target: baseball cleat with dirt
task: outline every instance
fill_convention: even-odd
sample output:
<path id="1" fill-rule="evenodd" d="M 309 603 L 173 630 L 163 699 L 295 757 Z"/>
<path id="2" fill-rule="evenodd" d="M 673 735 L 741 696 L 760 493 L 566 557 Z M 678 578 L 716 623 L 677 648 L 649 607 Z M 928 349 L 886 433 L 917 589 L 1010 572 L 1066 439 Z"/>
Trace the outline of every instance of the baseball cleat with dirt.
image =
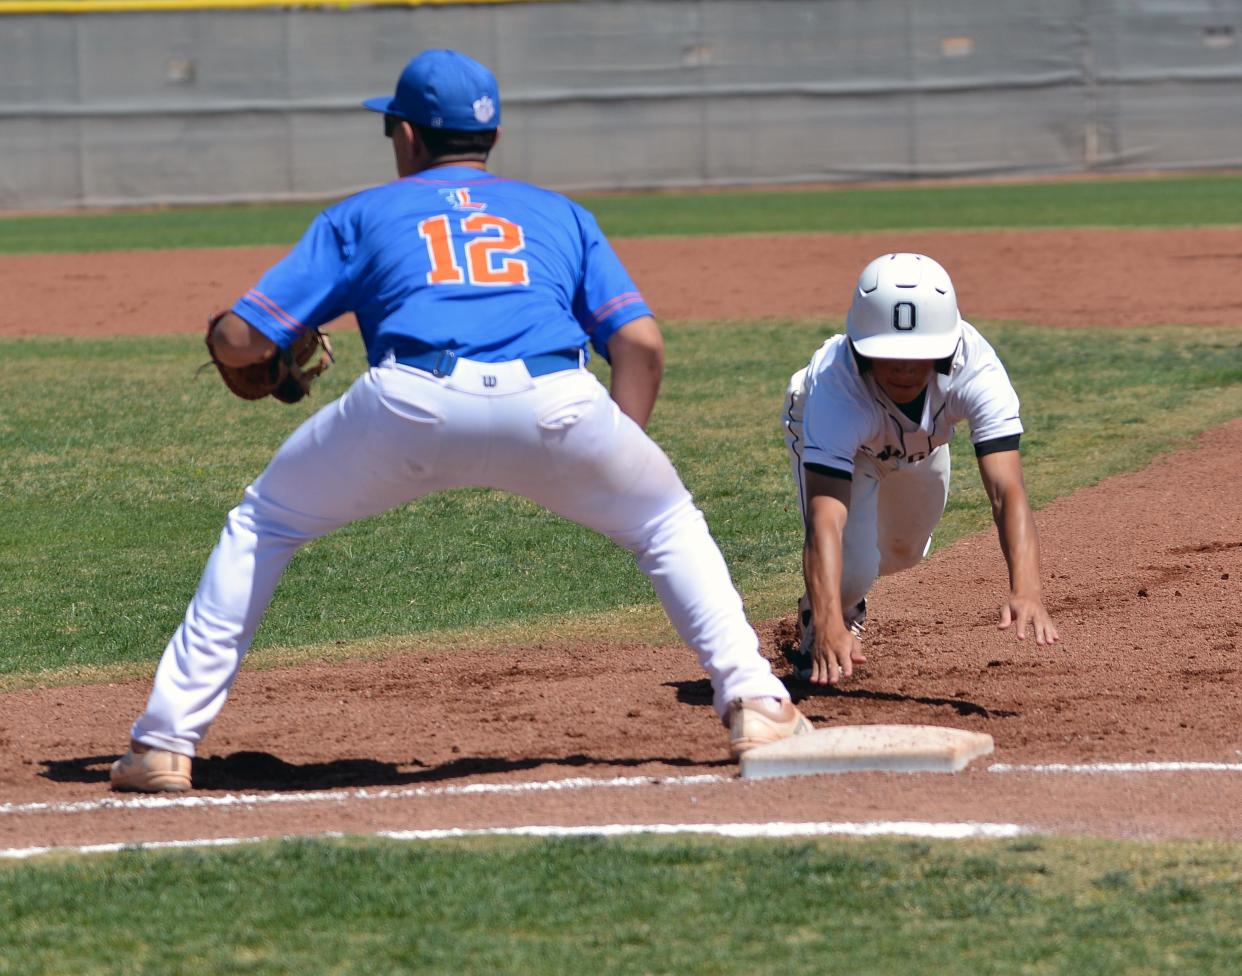
<path id="1" fill-rule="evenodd" d="M 812 652 L 814 641 L 814 630 L 811 610 L 808 596 L 804 594 L 798 605 L 796 625 L 797 647 L 785 647 L 785 656 L 794 669 L 795 676 L 801 680 L 809 680 L 812 673 Z M 867 606 L 865 598 L 844 613 L 844 622 L 848 630 L 861 640 L 862 635 L 866 628 Z"/>
<path id="2" fill-rule="evenodd" d="M 150 793 L 171 792 L 184 792 L 191 789 L 191 757 L 133 742 L 128 752 L 112 765 L 110 773 L 112 790 Z"/>
<path id="3" fill-rule="evenodd" d="M 812 725 L 789 700 L 770 698 L 734 699 L 729 705 L 728 718 L 731 752 L 736 757 L 755 747 L 813 731 Z"/>

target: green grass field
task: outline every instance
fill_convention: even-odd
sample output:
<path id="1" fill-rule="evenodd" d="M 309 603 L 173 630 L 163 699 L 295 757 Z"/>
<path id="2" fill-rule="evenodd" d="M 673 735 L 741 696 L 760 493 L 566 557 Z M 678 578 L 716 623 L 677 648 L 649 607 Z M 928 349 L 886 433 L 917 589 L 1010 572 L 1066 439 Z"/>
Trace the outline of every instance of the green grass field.
<path id="1" fill-rule="evenodd" d="M 1110 843 L 1068 839 L 913 844 L 903 841 L 745 842 L 643 841 L 482 841 L 418 844 L 295 842 L 229 850 L 0 861 L 0 976 L 10 973 L 657 972 L 1236 973 L 1242 893 L 1238 845 Z M 174 335 L 148 340 L 0 339 L 0 634 L 0 689 L 147 675 L 183 610 L 227 511 L 283 438 L 315 405 L 244 404 L 229 397 L 213 374 L 194 375 L 203 358 L 200 339 Z M 601 634 L 642 641 L 672 639 L 647 584 L 620 550 L 519 500 L 474 491 L 442 495 L 318 540 L 295 558 L 259 635 L 249 666 L 379 653 L 410 645 L 448 651 L 468 644 Z M 1180 328 L 1064 332 L 1026 323 L 977 323 L 997 346 L 1024 401 L 1026 478 L 1037 506 L 1111 474 L 1136 468 L 1212 425 L 1242 415 L 1242 330 Z M 799 532 L 777 420 L 784 382 L 839 323 L 667 324 L 669 371 L 652 426 L 705 511 L 755 620 L 787 613 L 799 590 Z M 590 202 L 612 234 L 1000 226 L 1174 226 L 1237 220 L 1242 184 L 1236 176 L 1193 179 L 602 198 Z M 315 208 L 253 208 L 0 220 L 0 252 L 290 242 Z M 958 439 L 953 493 L 938 545 L 989 526 L 969 448 Z M 316 390 L 316 405 L 343 390 L 364 361 L 356 338 L 342 335 L 340 361 Z M 507 544 L 485 553 L 474 541 L 482 532 Z"/>
<path id="2" fill-rule="evenodd" d="M 292 408 L 270 401 L 250 405 L 229 395 L 213 372 L 195 375 L 203 356 L 197 336 L 101 340 L 30 339 L 3 343 L 0 488 L 11 516 L 0 525 L 0 620 L 9 650 L 0 660 L 0 687 L 148 672 L 179 620 L 228 510 L 287 434 L 319 404 L 342 391 L 365 363 L 358 335 L 346 332 L 338 340 L 340 362 L 323 379 L 312 402 Z M 489 627 L 507 627 L 507 639 L 537 641 L 550 627 L 565 638 L 622 628 L 636 606 L 654 607 L 654 593 L 623 550 L 518 498 L 481 490 L 442 494 L 345 529 L 309 545 L 294 559 L 256 641 L 251 665 L 319 654 L 324 643 L 336 654 L 382 652 L 389 641 L 410 635 L 423 647 L 449 648 L 489 639 Z M 800 592 L 800 532 L 779 424 L 784 386 L 836 322 L 669 325 L 666 390 L 651 425 L 705 512 L 754 618 L 787 613 Z M 1242 332 L 1222 328 L 1073 332 L 1073 369 L 1046 370 L 1047 362 L 1063 362 L 1066 333 L 1013 324 L 986 325 L 1025 403 L 1027 479 L 1036 505 L 1151 458 L 1155 453 L 1242 411 Z M 991 524 L 964 429 L 955 444 L 956 477 L 937 546 Z M 672 636 L 656 612 L 636 624 L 663 641 Z M 63 376 L 78 376 L 71 399 L 45 396 Z"/>
<path id="3" fill-rule="evenodd" d="M 893 974 L 1216 974 L 1232 976 L 1242 949 L 1242 874 L 1234 846 L 1203 843 L 1151 845 L 1058 839 L 932 844 L 906 841 L 740 842 L 572 839 L 548 842 L 453 840 L 434 844 L 284 842 L 231 850 L 124 854 L 0 867 L 0 917 L 21 955 L 0 955 L 0 973 L 235 974 L 580 974 Z"/>
<path id="4" fill-rule="evenodd" d="M 674 194 L 613 194 L 578 198 L 593 211 L 609 236 L 768 233 L 1093 226 L 1116 227 L 1225 225 L 1242 222 L 1242 174 L 1213 174 L 1189 177 L 1130 178 L 1111 181 L 1007 183 L 937 187 L 841 188 Z M 119 250 L 283 244 L 293 243 L 325 202 L 218 208 L 188 208 L 0 219 L 0 253 Z"/>

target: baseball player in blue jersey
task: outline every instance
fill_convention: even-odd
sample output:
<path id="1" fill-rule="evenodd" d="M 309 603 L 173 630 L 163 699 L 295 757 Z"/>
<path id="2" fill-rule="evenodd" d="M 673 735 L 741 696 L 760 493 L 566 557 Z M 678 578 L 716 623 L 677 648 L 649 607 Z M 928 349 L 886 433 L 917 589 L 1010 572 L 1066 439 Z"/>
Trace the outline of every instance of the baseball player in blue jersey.
<path id="1" fill-rule="evenodd" d="M 181 625 L 163 653 L 146 710 L 131 727 L 131 748 L 111 769 L 113 788 L 153 792 L 190 789 L 190 757 L 220 709 L 286 564 L 300 546 L 349 522 L 388 510 L 438 490 L 477 485 L 513 492 L 605 535 L 634 554 L 678 631 L 712 679 L 715 710 L 729 729 L 732 753 L 810 730 L 766 661 L 706 523 L 667 457 L 643 431 L 657 396 L 663 365 L 662 337 L 651 312 L 589 212 L 557 193 L 491 175 L 485 165 L 502 119 L 499 93 L 490 70 L 456 51 L 430 50 L 410 61 L 391 96 L 367 100 L 365 107 L 383 114 L 399 179 L 330 206 L 314 220 L 298 244 L 213 326 L 214 355 L 236 368 L 271 360 L 304 333 L 349 312 L 356 316 L 370 365 L 341 398 L 318 411 L 289 438 L 231 513 Z M 611 363 L 611 396 L 585 367 L 589 346 Z"/>
<path id="2" fill-rule="evenodd" d="M 928 256 L 901 253 L 884 255 L 869 263 L 860 275 L 847 317 L 845 334 L 830 338 L 789 381 L 783 424 L 805 527 L 803 562 L 806 592 L 798 607 L 799 647 L 790 657 L 798 675 L 817 684 L 834 684 L 852 676 L 854 664 L 865 662 L 859 638 L 867 615 L 866 596 L 876 578 L 914 566 L 926 555 L 947 500 L 950 468 L 949 444 L 957 423 L 966 420 L 1009 570 L 1009 590 L 1000 612 L 999 626 L 1023 640 L 1030 631 L 1039 645 L 1057 643 L 1060 635 L 1042 603 L 1038 536 L 1024 485 L 1018 446 L 1022 429 L 1018 398 L 994 349 L 959 313 L 954 288 L 946 270 Z"/>

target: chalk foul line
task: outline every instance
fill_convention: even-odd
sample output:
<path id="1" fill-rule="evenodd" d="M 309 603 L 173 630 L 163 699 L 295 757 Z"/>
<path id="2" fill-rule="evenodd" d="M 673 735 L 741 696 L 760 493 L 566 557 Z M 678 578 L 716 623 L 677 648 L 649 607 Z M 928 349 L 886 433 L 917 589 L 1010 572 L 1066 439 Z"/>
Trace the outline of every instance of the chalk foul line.
<path id="1" fill-rule="evenodd" d="M 1046 773 L 1051 774 L 1140 773 L 1195 772 L 1242 772 L 1242 763 L 1206 762 L 1167 762 L 1153 761 L 1146 762 L 1084 763 L 1070 764 L 1062 763 L 1021 765 L 997 763 L 989 766 L 988 771 L 994 773 Z"/>
<path id="2" fill-rule="evenodd" d="M 111 795 L 94 800 L 56 803 L 38 802 L 0 804 L 0 816 L 45 813 L 89 813 L 103 810 L 242 807 L 284 804 L 340 802 L 496 794 L 512 794 L 609 788 L 629 788 L 651 786 L 691 786 L 717 784 L 736 781 L 736 777 L 710 774 L 680 777 L 620 777 L 608 779 L 585 777 L 513 783 L 478 783 L 452 786 L 306 791 L 282 793 L 195 794 L 187 796 L 165 795 Z M 994 763 L 987 767 L 990 773 L 1085 774 L 1134 773 L 1242 772 L 1242 763 L 1210 762 L 1152 762 L 1017 764 Z"/>
<path id="3" fill-rule="evenodd" d="M 283 793 L 208 795 L 146 795 L 108 796 L 95 800 L 59 803 L 0 803 L 0 815 L 47 813 L 86 813 L 104 810 L 239 807 L 276 804 L 380 800 L 488 794 L 515 794 L 556 791 L 570 791 L 597 788 L 628 788 L 648 786 L 697 786 L 734 781 L 735 777 L 708 774 L 679 777 L 620 777 L 608 779 L 582 777 L 515 783 L 480 783 L 451 786 L 307 791 Z"/>
<path id="4" fill-rule="evenodd" d="M 417 842 L 479 837 L 557 838 L 589 836 L 608 837 L 697 834 L 727 838 L 786 838 L 832 836 L 904 836 L 934 839 L 999 839 L 1016 837 L 1031 832 L 1019 824 L 903 821 L 809 822 L 662 824 L 547 825 L 477 828 L 449 828 L 377 832 L 368 836 L 402 842 Z M 655 786 L 693 786 L 735 782 L 735 777 L 709 774 L 679 777 L 622 777 L 607 779 L 583 777 L 516 783 L 481 783 L 451 786 L 310 791 L 291 793 L 171 796 L 109 796 L 96 800 L 66 803 L 0 803 L 0 815 L 43 813 L 82 813 L 118 809 L 207 808 L 296 803 L 364 801 L 443 796 L 459 796 Z M 987 768 L 990 773 L 1083 774 L 1217 772 L 1242 773 L 1242 763 L 1149 761 L 1145 762 L 1019 764 L 994 763 Z M 289 838 L 253 836 L 124 843 L 106 843 L 64 847 L 36 847 L 0 849 L 0 860 L 25 859 L 47 854 L 91 855 L 134 850 L 228 847 Z M 337 831 L 316 835 L 309 839 L 330 840 L 345 836 Z"/>
<path id="5" fill-rule="evenodd" d="M 641 835 L 676 835 L 695 834 L 737 839 L 773 839 L 828 836 L 874 837 L 891 835 L 945 840 L 1013 838 L 1029 832 L 1026 828 L 1010 823 L 940 823 L 913 821 L 878 821 L 857 823 L 776 823 L 621 824 L 577 826 L 542 825 L 482 828 L 455 828 L 378 832 L 368 836 L 400 842 L 419 842 L 484 837 L 521 837 L 545 839 L 590 836 L 611 838 Z M 268 837 L 226 837 L 153 842 L 92 844 L 73 847 L 37 847 L 0 849 L 0 859 L 21 860 L 48 854 L 79 855 L 189 848 L 226 847 L 289 839 Z M 298 839 L 333 840 L 346 836 L 338 831 Z"/>

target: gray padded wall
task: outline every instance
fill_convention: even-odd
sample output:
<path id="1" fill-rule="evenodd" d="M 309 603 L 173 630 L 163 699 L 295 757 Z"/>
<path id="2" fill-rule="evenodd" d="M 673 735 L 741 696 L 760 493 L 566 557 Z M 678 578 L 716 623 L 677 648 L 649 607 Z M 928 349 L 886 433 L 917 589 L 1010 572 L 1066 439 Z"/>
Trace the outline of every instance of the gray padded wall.
<path id="1" fill-rule="evenodd" d="M 507 175 L 568 189 L 641 187 L 1242 166 L 1242 0 L 719 0 L 600 0 L 592 2 L 338 10 L 280 10 L 0 16 L 0 209 L 31 209 L 120 204 L 332 197 L 391 177 L 391 160 L 376 116 L 357 108 L 361 98 L 389 91 L 407 58 L 426 46 L 458 46 L 492 66 L 501 83 L 506 125 L 495 168 Z"/>
<path id="2" fill-rule="evenodd" d="M 1242 3 L 1232 0 L 1118 0 L 1105 5 L 1093 4 L 1090 30 L 1095 39 L 1097 112 L 1102 157 L 1125 168 L 1230 167 L 1242 166 Z"/>

